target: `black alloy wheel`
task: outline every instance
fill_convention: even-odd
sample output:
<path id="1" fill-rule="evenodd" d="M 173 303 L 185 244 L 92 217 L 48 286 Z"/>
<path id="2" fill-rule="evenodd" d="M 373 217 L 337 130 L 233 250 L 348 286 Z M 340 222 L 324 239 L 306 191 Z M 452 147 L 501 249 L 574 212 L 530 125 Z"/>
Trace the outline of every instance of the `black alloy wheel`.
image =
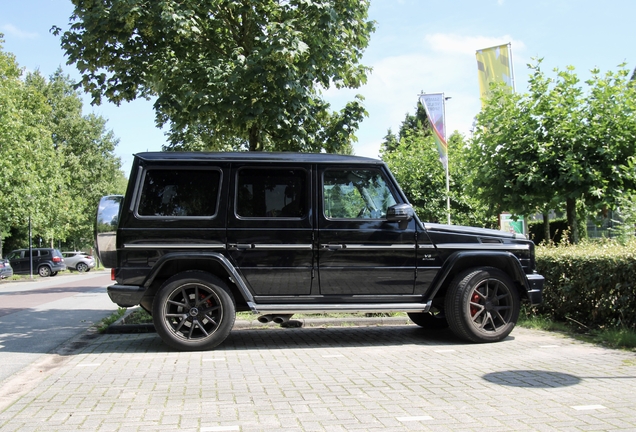
<path id="1" fill-rule="evenodd" d="M 227 287 L 220 279 L 208 273 L 196 271 L 189 271 L 174 276 L 163 284 L 153 302 L 153 320 L 157 332 L 166 344 L 175 349 L 183 351 L 204 350 L 212 349 L 225 340 L 234 324 L 235 318 L 235 305 L 234 300 Z"/>
<path id="2" fill-rule="evenodd" d="M 474 342 L 495 342 L 500 341 L 507 337 L 513 329 L 517 322 L 520 310 L 520 303 L 518 290 L 508 275 L 497 268 L 483 267 L 485 268 L 471 269 L 457 276 L 450 286 L 447 294 L 445 307 L 447 320 L 451 329 L 455 334 L 464 339 Z"/>

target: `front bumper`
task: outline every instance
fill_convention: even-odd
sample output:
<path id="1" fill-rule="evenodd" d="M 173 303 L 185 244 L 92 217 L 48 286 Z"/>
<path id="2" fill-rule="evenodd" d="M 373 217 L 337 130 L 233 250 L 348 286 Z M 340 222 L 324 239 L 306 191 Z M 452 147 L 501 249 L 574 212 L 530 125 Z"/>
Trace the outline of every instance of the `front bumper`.
<path id="1" fill-rule="evenodd" d="M 139 304 L 146 290 L 146 287 L 123 285 L 116 285 L 118 284 L 107 287 L 107 292 L 112 302 L 116 303 L 119 307 L 132 307 Z"/>
<path id="2" fill-rule="evenodd" d="M 542 303 L 542 293 L 544 286 L 545 278 L 541 275 L 535 273 L 533 274 L 526 275 L 528 282 L 529 288 L 527 292 L 528 298 L 531 305 L 537 305 Z"/>

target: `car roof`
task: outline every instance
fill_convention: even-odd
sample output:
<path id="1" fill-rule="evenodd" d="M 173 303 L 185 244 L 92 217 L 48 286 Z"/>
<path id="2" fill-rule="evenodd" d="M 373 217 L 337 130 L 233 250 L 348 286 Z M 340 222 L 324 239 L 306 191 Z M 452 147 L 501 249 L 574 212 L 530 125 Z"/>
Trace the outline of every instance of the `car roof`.
<path id="1" fill-rule="evenodd" d="M 285 162 L 308 163 L 349 164 L 384 164 L 382 160 L 366 157 L 347 155 L 320 153 L 267 152 L 144 152 L 133 155 L 144 161 L 189 161 L 193 162 L 210 161 L 239 162 Z"/>

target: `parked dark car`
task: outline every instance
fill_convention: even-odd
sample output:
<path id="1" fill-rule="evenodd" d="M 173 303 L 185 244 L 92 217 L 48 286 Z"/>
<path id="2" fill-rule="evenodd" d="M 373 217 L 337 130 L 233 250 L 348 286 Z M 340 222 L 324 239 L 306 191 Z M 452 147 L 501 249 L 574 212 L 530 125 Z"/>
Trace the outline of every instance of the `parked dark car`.
<path id="1" fill-rule="evenodd" d="M 0 279 L 8 278 L 9 277 L 13 276 L 13 270 L 8 259 L 0 259 Z"/>
<path id="2" fill-rule="evenodd" d="M 72 269 L 81 272 L 87 272 L 91 269 L 95 267 L 96 263 L 94 257 L 90 255 L 83 252 L 75 252 L 62 252 L 63 257 L 66 265 L 68 269 Z"/>
<path id="3" fill-rule="evenodd" d="M 32 248 L 33 266 L 33 272 L 38 274 L 42 277 L 55 276 L 60 271 L 66 270 L 66 266 L 62 255 L 59 250 L 52 248 Z M 15 274 L 31 274 L 31 269 L 30 264 L 29 249 L 19 249 L 9 253 L 6 258 L 9 260 Z"/>
<path id="4" fill-rule="evenodd" d="M 461 338 L 475 342 L 497 342 L 507 337 L 517 322 L 521 302 L 540 304 L 544 280 L 535 270 L 534 244 L 522 235 L 484 229 L 420 222 L 385 163 L 375 159 L 327 154 L 165 152 L 136 154 L 126 195 L 103 197 L 98 207 L 96 225 L 97 252 L 105 267 L 111 267 L 115 284 L 107 288 L 111 300 L 124 308 L 139 305 L 151 313 L 158 333 L 165 343 L 179 350 L 211 349 L 224 341 L 234 324 L 236 310 L 261 314 L 261 320 L 283 321 L 295 313 L 406 311 L 415 324 L 429 328 L 448 327 Z"/>

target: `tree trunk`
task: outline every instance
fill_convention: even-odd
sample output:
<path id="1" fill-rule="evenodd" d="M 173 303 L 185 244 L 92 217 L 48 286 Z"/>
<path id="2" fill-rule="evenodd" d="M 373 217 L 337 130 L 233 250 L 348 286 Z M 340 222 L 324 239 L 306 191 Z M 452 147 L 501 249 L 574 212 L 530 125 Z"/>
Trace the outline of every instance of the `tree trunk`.
<path id="1" fill-rule="evenodd" d="M 549 216 L 548 212 L 543 212 L 542 214 L 543 218 L 544 238 L 545 243 L 547 244 L 551 244 L 552 242 L 550 231 L 550 227 Z"/>
<path id="2" fill-rule="evenodd" d="M 569 239 L 571 244 L 577 244 L 579 241 L 579 235 L 577 219 L 576 208 L 576 199 L 572 198 L 568 198 L 566 201 L 566 206 L 567 220 L 568 226 L 570 233 Z"/>
<path id="3" fill-rule="evenodd" d="M 252 125 L 249 130 L 249 150 L 252 151 L 258 151 L 262 150 L 261 145 L 259 141 L 259 129 L 257 125 Z"/>

